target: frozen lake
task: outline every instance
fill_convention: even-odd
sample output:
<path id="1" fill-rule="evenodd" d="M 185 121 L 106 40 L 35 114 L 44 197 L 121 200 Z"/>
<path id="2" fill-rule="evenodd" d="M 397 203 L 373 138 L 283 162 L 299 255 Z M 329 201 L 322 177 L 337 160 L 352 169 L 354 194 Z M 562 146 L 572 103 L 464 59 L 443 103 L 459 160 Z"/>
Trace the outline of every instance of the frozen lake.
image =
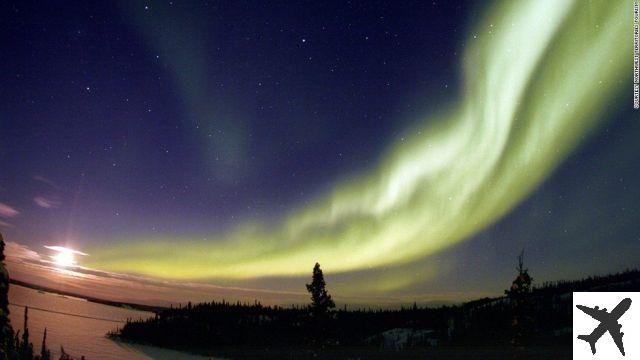
<path id="1" fill-rule="evenodd" d="M 24 306 L 29 306 L 29 321 L 28 325 L 31 341 L 34 345 L 34 351 L 39 354 L 44 328 L 47 327 L 47 345 L 56 359 L 60 354 L 60 345 L 64 346 L 65 351 L 75 357 L 85 356 L 87 360 L 100 359 L 205 359 L 179 352 L 151 347 L 125 344 L 113 341 L 105 337 L 106 333 L 119 327 L 129 318 L 135 319 L 152 317 L 153 313 L 110 306 L 89 302 L 83 299 L 68 297 L 39 291 L 11 284 L 9 294 L 10 308 L 10 318 L 14 330 L 22 333 L 24 312 Z"/>

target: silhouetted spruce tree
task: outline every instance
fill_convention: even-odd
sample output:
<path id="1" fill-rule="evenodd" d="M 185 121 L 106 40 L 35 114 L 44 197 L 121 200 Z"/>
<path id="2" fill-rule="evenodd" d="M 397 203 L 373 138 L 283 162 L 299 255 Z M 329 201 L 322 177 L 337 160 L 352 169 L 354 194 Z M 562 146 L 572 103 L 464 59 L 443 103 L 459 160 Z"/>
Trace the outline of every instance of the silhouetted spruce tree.
<path id="1" fill-rule="evenodd" d="M 528 274 L 528 269 L 524 268 L 523 261 L 524 249 L 518 257 L 518 274 L 516 278 L 512 283 L 510 289 L 504 292 L 509 297 L 512 313 L 512 317 L 511 326 L 513 331 L 511 341 L 512 345 L 520 346 L 525 344 L 527 339 L 532 335 L 533 329 L 533 323 L 531 313 L 530 299 L 532 288 L 532 277 Z"/>
<path id="2" fill-rule="evenodd" d="M 14 338 L 14 349 L 20 349 L 20 330 L 19 330 L 15 333 Z"/>
<path id="3" fill-rule="evenodd" d="M 31 360 L 33 357 L 33 345 L 29 342 L 28 319 L 28 307 L 25 307 L 24 318 L 24 325 L 21 344 L 19 348 L 20 358 L 26 360 Z"/>
<path id="4" fill-rule="evenodd" d="M 316 263 L 313 269 L 312 281 L 310 284 L 306 284 L 306 288 L 311 295 L 312 304 L 311 305 L 311 309 L 314 315 L 319 316 L 327 313 L 328 310 L 334 308 L 335 304 L 331 297 L 326 290 L 326 285 L 323 274 L 319 263 Z"/>
<path id="5" fill-rule="evenodd" d="M 47 349 L 46 344 L 47 330 L 45 327 L 44 331 L 43 338 L 40 355 L 40 360 L 49 360 L 51 359 L 51 355 L 49 350 Z"/>
<path id="6" fill-rule="evenodd" d="M 10 323 L 8 303 L 9 279 L 9 275 L 4 264 L 5 257 L 4 253 L 5 243 L 2 235 L 0 232 L 0 359 L 3 360 L 15 356 L 14 351 L 14 333 Z"/>
<path id="7" fill-rule="evenodd" d="M 61 354 L 60 355 L 59 360 L 73 360 L 73 359 L 70 355 L 66 353 L 63 347 L 61 345 L 60 350 Z"/>

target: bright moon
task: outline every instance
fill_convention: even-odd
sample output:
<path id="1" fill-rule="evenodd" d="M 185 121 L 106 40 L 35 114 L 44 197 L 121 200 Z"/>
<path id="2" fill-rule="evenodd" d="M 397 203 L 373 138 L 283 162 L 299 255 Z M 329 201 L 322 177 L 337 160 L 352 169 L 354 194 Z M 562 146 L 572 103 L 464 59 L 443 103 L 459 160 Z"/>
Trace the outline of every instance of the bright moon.
<path id="1" fill-rule="evenodd" d="M 55 254 L 51 256 L 51 258 L 54 264 L 60 267 L 66 267 L 73 266 L 77 264 L 76 259 L 76 255 L 88 256 L 88 254 L 69 248 L 62 246 L 49 246 L 45 245 L 44 247 L 55 252 Z"/>
<path id="2" fill-rule="evenodd" d="M 72 266 L 76 263 L 74 254 L 72 250 L 68 249 L 60 249 L 57 255 L 52 256 L 53 261 L 56 265 L 64 267 Z"/>

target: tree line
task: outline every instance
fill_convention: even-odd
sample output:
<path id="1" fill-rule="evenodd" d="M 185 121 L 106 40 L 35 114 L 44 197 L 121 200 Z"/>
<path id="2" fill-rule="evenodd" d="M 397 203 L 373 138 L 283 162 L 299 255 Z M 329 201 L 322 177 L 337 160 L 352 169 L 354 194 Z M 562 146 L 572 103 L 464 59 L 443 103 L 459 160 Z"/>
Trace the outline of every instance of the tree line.
<path id="1" fill-rule="evenodd" d="M 109 335 L 125 340 L 205 354 L 214 354 L 221 349 L 246 347 L 269 348 L 285 347 L 322 348 L 375 345 L 381 334 L 393 329 L 422 330 L 436 338 L 439 344 L 451 346 L 486 345 L 521 347 L 546 344 L 571 347 L 571 291 L 584 291 L 594 286 L 613 287 L 618 291 L 638 289 L 640 285 L 640 271 L 631 269 L 623 273 L 575 281 L 548 282 L 539 287 L 533 287 L 533 280 L 524 264 L 524 253 L 518 255 L 515 278 L 502 297 L 481 299 L 454 306 L 420 307 L 416 304 L 408 308 L 392 309 L 335 309 L 335 303 L 329 294 L 320 265 L 316 264 L 313 269 L 311 283 L 306 285 L 311 301 L 307 306 L 264 306 L 257 301 L 251 304 L 214 301 L 187 305 L 160 311 L 151 319 L 129 321 L 120 329 Z M 436 342 L 414 343 L 410 346 L 430 346 Z"/>

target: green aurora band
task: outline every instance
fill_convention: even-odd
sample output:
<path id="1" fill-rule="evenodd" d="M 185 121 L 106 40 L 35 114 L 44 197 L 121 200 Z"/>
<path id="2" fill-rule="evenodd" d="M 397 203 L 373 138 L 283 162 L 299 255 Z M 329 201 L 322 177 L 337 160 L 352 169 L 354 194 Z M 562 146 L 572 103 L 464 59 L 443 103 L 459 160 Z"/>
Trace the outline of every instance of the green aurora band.
<path id="1" fill-rule="evenodd" d="M 404 140 L 392 145 L 376 168 L 342 182 L 310 205 L 296 210 L 277 224 L 246 223 L 227 233 L 208 236 L 208 240 L 137 237 L 90 249 L 84 265 L 99 269 L 176 279 L 248 279 L 267 276 L 305 276 L 317 260 L 328 273 L 343 273 L 412 263 L 470 237 L 501 218 L 530 194 L 605 118 L 602 113 L 626 85 L 631 73 L 631 23 L 632 5 L 630 1 L 589 1 L 548 0 L 503 2 L 493 5 L 468 38 L 463 62 L 465 87 L 460 100 L 447 110 L 427 118 L 423 126 L 409 130 Z"/>

